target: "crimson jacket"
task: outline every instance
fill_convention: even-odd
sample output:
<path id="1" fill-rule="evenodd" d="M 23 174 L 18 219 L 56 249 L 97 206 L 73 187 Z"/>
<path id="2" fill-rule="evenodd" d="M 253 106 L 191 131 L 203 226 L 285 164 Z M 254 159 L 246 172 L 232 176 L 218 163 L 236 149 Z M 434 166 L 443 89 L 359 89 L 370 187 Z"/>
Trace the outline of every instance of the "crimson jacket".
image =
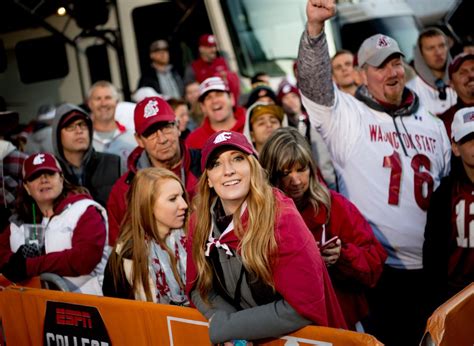
<path id="1" fill-rule="evenodd" d="M 384 262 L 387 256 L 385 250 L 375 237 L 370 226 L 357 208 L 343 196 L 331 190 L 331 210 L 329 222 L 326 223 L 327 209 L 321 206 L 318 214 L 310 203 L 301 211 L 303 219 L 317 241 L 321 241 L 323 226 L 325 224 L 326 241 L 336 235 L 340 238 L 342 247 L 340 256 L 336 264 L 328 269 L 333 285 L 347 323 L 350 328 L 354 328 L 355 324 L 368 314 L 368 306 L 364 292 L 367 287 L 374 287 L 382 272 Z"/>
<path id="2" fill-rule="evenodd" d="M 72 248 L 61 251 L 53 252 L 40 256 L 26 259 L 27 276 L 31 277 L 39 275 L 45 272 L 49 272 L 57 274 L 61 276 L 69 276 L 74 277 L 91 273 L 101 260 L 107 236 L 105 222 L 100 212 L 95 206 L 89 206 L 79 219 L 73 233 L 72 242 Z M 10 225 L 0 234 L 0 269 L 8 261 L 9 257 L 13 254 L 10 248 Z M 50 218 L 61 217 L 61 213 L 73 203 L 85 199 L 90 199 L 90 195 L 80 194 L 69 194 L 54 210 L 54 215 Z"/>
<path id="3" fill-rule="evenodd" d="M 113 247 L 119 234 L 120 226 L 126 211 L 127 207 L 126 195 L 130 185 L 137 171 L 143 168 L 151 167 L 151 164 L 146 153 L 143 148 L 137 147 L 130 155 L 128 159 L 128 171 L 119 178 L 112 188 L 107 204 L 107 209 L 109 220 L 109 244 Z M 184 184 L 190 200 L 195 194 L 195 187 L 201 174 L 200 165 L 200 151 L 194 150 L 190 150 L 181 142 L 180 144 L 183 157 L 181 163 L 172 170 L 176 175 L 182 179 L 184 178 L 183 184 Z"/>
<path id="4" fill-rule="evenodd" d="M 323 262 L 314 239 L 297 210 L 292 200 L 284 195 L 281 191 L 274 189 L 277 207 L 277 213 L 274 231 L 278 249 L 272 270 L 276 292 L 301 316 L 311 321 L 317 325 L 338 328 L 347 328 L 325 266 Z M 187 261 L 187 280 L 186 291 L 190 295 L 193 290 L 197 274 L 192 255 L 192 241 L 197 215 L 194 214 L 190 224 L 188 241 L 186 245 L 188 254 Z M 235 314 L 249 314 L 247 318 L 230 318 L 231 321 L 240 321 L 232 328 L 239 329 L 250 320 L 255 320 L 255 316 L 262 312 L 264 306 L 256 305 L 260 308 L 253 307 L 232 313 Z M 226 244 L 235 251 L 236 255 L 229 257 L 228 261 L 241 261 L 239 250 L 240 242 L 231 230 L 228 237 L 220 239 L 221 244 Z M 265 328 L 257 326 L 244 329 L 255 339 L 276 335 L 265 335 Z M 242 218 L 242 224 L 245 230 L 248 220 L 248 212 L 244 211 Z M 224 273 L 224 276 L 228 275 L 233 276 L 235 281 L 239 274 L 238 271 L 233 273 Z M 222 323 L 213 318 L 211 322 L 211 328 L 217 323 Z M 266 319 L 263 315 L 261 319 L 263 326 Z M 242 294 L 248 290 L 241 288 Z M 229 238 L 229 243 L 223 240 Z M 216 250 L 224 251 L 221 247 Z M 228 326 L 222 326 L 223 330 Z M 247 281 L 243 280 L 242 285 Z"/>
<path id="5" fill-rule="evenodd" d="M 208 117 L 205 117 L 201 126 L 197 128 L 189 134 L 185 141 L 186 145 L 190 148 L 202 149 L 202 148 L 209 137 L 213 135 L 216 131 L 211 127 Z M 246 119 L 246 112 L 244 108 L 237 106 L 234 112 L 234 116 L 236 120 L 235 125 L 228 131 L 233 131 L 243 133 L 244 128 Z"/>

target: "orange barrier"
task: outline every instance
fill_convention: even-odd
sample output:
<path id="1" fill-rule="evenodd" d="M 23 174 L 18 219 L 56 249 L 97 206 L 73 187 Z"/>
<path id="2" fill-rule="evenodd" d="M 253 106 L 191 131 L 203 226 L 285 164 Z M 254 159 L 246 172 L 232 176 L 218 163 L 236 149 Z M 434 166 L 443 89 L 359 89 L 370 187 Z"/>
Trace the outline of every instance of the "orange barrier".
<path id="1" fill-rule="evenodd" d="M 39 289 L 15 287 L 9 287 L 0 293 L 0 312 L 7 345 L 91 345 L 98 346 L 119 345 L 210 345 L 207 321 L 196 309 L 119 299 Z M 321 346 L 338 345 L 344 346 L 359 345 L 383 345 L 370 335 L 321 327 L 310 326 L 284 337 L 259 343 L 267 346 L 280 345 L 317 345 Z"/>
<path id="2" fill-rule="evenodd" d="M 435 345 L 441 346 L 462 345 L 474 345 L 474 283 L 471 283 L 470 285 L 436 309 L 428 321 L 425 334 L 421 344 L 426 345 L 430 344 L 428 340 L 430 336 Z"/>

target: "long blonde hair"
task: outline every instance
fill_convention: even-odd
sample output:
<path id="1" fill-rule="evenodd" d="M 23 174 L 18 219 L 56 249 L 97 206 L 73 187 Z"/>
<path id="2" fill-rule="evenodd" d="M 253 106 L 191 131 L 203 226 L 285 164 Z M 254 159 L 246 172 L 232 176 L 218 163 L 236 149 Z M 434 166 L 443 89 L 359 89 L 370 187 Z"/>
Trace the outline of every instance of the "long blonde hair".
<path id="1" fill-rule="evenodd" d="M 153 209 L 158 196 L 156 192 L 163 181 L 171 179 L 179 182 L 183 190 L 184 198 L 187 201 L 186 191 L 180 179 L 172 172 L 163 168 L 146 168 L 138 171 L 133 180 L 127 195 L 128 205 L 124 220 L 121 225 L 120 234 L 116 244 L 109 259 L 109 266 L 111 267 L 114 279 L 114 285 L 117 288 L 119 282 L 126 280 L 123 268 L 123 259 L 132 259 L 133 263 L 132 269 L 133 275 L 132 289 L 133 293 L 138 293 L 140 287 L 143 287 L 147 301 L 153 301 L 149 285 L 149 252 L 148 241 L 152 240 L 159 244 L 168 252 L 171 262 L 171 267 L 175 278 L 181 287 L 184 288 L 184 284 L 181 279 L 177 269 L 177 262 L 173 252 L 166 246 L 165 241 L 160 239 L 157 224 L 154 216 Z M 117 246 L 120 246 L 119 251 L 116 251 Z"/>
<path id="2" fill-rule="evenodd" d="M 311 203 L 317 214 L 322 204 L 327 210 L 327 216 L 326 220 L 329 220 L 331 203 L 330 194 L 328 189 L 325 185 L 320 183 L 317 174 L 317 167 L 312 155 L 311 149 L 306 139 L 299 133 L 297 129 L 291 127 L 287 127 L 276 130 L 269 138 L 262 149 L 259 157 L 261 165 L 268 172 L 270 183 L 277 187 L 282 188 L 282 179 L 284 170 L 291 170 L 294 166 L 298 166 L 302 168 L 308 167 L 310 172 L 309 181 L 309 187 L 304 196 L 305 200 Z"/>
<path id="3" fill-rule="evenodd" d="M 234 212 L 233 217 L 235 235 L 241 240 L 239 248 L 245 269 L 254 275 L 256 279 L 274 288 L 274 282 L 272 268 L 275 258 L 277 247 L 274 231 L 275 218 L 278 212 L 272 189 L 267 180 L 266 174 L 255 157 L 244 154 L 250 165 L 250 187 L 247 199 L 248 223 L 244 226 L 240 221 L 241 208 Z M 213 188 L 209 188 L 207 170 L 204 171 L 199 181 L 199 193 L 195 201 L 196 224 L 193 236 L 192 253 L 197 272 L 197 288 L 202 298 L 206 301 L 213 282 L 213 271 L 205 255 L 205 249 L 212 223 L 210 210 L 213 203 L 218 196 Z"/>

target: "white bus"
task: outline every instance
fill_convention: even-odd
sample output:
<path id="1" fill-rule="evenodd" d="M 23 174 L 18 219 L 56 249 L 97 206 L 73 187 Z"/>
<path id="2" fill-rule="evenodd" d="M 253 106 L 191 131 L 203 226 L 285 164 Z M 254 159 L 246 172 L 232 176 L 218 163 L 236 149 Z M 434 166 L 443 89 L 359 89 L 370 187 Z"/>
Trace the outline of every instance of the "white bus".
<path id="1" fill-rule="evenodd" d="M 213 32 L 216 36 L 219 50 L 227 59 L 232 70 L 238 71 L 244 89 L 249 77 L 258 72 L 266 72 L 272 77 L 274 86 L 284 77 L 293 78 L 292 66 L 297 53 L 300 36 L 304 29 L 306 0 L 177 0 L 173 1 L 145 0 L 103 0 L 37 1 L 36 9 L 20 6 L 16 0 L 1 1 L 0 12 L 6 23 L 0 24 L 0 41 L 4 45 L 3 56 L 0 52 L 0 96 L 4 98 L 8 108 L 19 112 L 23 123 L 33 119 L 36 111 L 41 104 L 67 102 L 81 104 L 87 96 L 87 90 L 93 82 L 99 79 L 109 79 L 121 91 L 123 100 L 127 100 L 135 89 L 142 70 L 149 64 L 148 47 L 152 41 L 162 38 L 169 40 L 172 63 L 181 71 L 197 56 L 197 41 L 201 34 Z M 355 51 L 362 40 L 373 33 L 381 32 L 393 36 L 400 42 L 402 49 L 409 59 L 418 31 L 417 23 L 411 9 L 404 0 L 360 0 L 356 1 L 341 1 L 338 5 L 338 16 L 325 27 L 331 54 L 341 47 Z M 65 15 L 61 16 L 55 12 L 62 3 L 69 3 Z M 16 21 L 21 17 L 24 26 L 8 27 L 9 21 Z M 82 30 L 76 22 L 86 27 Z"/>

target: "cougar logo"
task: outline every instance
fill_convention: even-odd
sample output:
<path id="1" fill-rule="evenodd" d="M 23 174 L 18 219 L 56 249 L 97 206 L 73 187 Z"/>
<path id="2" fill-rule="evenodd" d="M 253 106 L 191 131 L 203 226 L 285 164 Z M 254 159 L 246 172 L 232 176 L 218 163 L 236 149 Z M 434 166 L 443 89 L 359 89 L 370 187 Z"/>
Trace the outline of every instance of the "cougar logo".
<path id="1" fill-rule="evenodd" d="M 220 143 L 224 141 L 226 141 L 231 138 L 231 133 L 229 132 L 224 132 L 220 134 L 215 138 L 215 139 L 213 143 L 216 144 Z"/>
<path id="2" fill-rule="evenodd" d="M 474 112 L 469 112 L 465 114 L 464 113 L 463 119 L 464 117 L 464 123 L 465 123 L 469 122 L 474 121 Z"/>
<path id="3" fill-rule="evenodd" d="M 144 109 L 144 118 L 146 118 L 157 115 L 158 111 L 159 111 L 158 102 L 155 100 L 150 100 L 146 105 Z"/>
<path id="4" fill-rule="evenodd" d="M 390 46 L 389 39 L 389 38 L 385 36 L 380 36 L 377 42 L 377 47 L 380 48 L 385 48 Z"/>
<path id="5" fill-rule="evenodd" d="M 45 160 L 44 154 L 39 154 L 35 156 L 33 160 L 33 165 L 39 165 L 46 161 Z"/>

